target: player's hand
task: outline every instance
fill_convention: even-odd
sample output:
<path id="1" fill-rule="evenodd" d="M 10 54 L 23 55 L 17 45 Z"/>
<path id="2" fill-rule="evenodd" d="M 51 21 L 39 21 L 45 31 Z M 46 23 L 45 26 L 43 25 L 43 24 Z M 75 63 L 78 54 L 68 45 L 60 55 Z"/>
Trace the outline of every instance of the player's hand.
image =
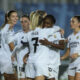
<path id="1" fill-rule="evenodd" d="M 15 58 L 12 54 L 11 59 L 13 61 L 15 61 Z"/>
<path id="2" fill-rule="evenodd" d="M 64 60 L 64 59 L 63 55 L 61 58 L 60 56 L 60 60 Z"/>
<path id="3" fill-rule="evenodd" d="M 47 45 L 45 46 L 50 45 L 50 42 L 46 39 L 41 40 L 43 39 L 39 40 L 39 42 L 43 45 Z"/>
<path id="4" fill-rule="evenodd" d="M 26 65 L 27 62 L 27 57 L 24 56 L 23 61 Z"/>
<path id="5" fill-rule="evenodd" d="M 73 59 L 75 59 L 79 56 L 78 53 L 74 53 L 76 54 L 72 54 L 71 57 Z"/>
<path id="6" fill-rule="evenodd" d="M 23 57 L 23 61 L 26 65 L 27 61 L 27 60 L 29 56 L 29 52 Z"/>
<path id="7" fill-rule="evenodd" d="M 68 43 L 68 39 L 67 40 L 66 38 L 65 43 Z"/>
<path id="8" fill-rule="evenodd" d="M 60 29 L 60 32 L 63 36 L 64 34 L 64 30 L 62 29 Z"/>

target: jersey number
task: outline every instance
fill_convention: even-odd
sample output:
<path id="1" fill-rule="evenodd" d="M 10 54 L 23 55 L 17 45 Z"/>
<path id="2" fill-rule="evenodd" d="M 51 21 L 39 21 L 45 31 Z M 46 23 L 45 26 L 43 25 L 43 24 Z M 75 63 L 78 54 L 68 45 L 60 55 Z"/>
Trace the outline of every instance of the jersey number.
<path id="1" fill-rule="evenodd" d="M 34 47 L 34 54 L 36 51 L 38 45 L 39 47 L 38 41 L 38 37 L 34 37 L 36 38 L 32 38 L 32 41 L 35 41 L 34 45 L 33 43 Z"/>

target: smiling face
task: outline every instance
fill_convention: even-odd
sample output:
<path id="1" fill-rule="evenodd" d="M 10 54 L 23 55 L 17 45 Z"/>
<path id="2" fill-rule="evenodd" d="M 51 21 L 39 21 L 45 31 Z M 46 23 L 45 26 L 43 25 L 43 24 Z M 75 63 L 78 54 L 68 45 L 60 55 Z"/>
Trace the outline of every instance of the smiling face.
<path id="1" fill-rule="evenodd" d="M 7 17 L 8 21 L 8 23 L 13 24 L 11 25 L 15 25 L 17 23 L 18 19 L 18 17 L 17 12 L 13 12 L 10 14 L 11 15 Z"/>
<path id="2" fill-rule="evenodd" d="M 75 29 L 80 27 L 80 23 L 78 19 L 75 17 L 73 17 L 70 22 L 71 27 L 74 31 Z"/>

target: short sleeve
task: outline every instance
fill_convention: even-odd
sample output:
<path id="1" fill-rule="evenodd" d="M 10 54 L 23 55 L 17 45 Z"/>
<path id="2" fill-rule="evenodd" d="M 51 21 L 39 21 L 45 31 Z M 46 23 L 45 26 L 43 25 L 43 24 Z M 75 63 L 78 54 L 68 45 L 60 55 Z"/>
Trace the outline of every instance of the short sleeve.
<path id="1" fill-rule="evenodd" d="M 64 35 L 60 35 L 62 34 L 59 32 L 56 33 L 58 40 L 65 40 Z"/>

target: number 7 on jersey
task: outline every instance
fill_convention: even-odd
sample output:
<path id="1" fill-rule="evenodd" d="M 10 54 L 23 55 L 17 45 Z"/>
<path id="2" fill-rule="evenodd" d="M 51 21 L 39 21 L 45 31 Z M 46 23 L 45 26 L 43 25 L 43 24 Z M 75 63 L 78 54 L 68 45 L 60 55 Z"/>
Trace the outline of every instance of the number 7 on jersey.
<path id="1" fill-rule="evenodd" d="M 39 47 L 38 41 L 38 37 L 33 37 L 35 38 L 31 38 L 33 39 L 31 40 L 36 42 L 33 44 L 34 48 L 34 54 L 36 51 L 38 45 Z"/>

